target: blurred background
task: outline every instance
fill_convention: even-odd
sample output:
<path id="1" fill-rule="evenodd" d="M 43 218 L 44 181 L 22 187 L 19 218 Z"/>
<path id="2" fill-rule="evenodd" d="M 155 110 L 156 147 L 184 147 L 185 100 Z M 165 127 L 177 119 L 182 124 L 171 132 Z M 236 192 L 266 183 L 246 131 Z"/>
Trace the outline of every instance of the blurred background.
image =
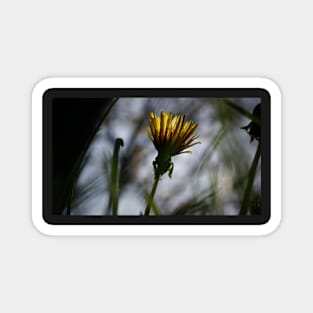
<path id="1" fill-rule="evenodd" d="M 250 141 L 250 136 L 242 127 L 250 123 L 249 119 L 230 106 L 229 102 L 236 104 L 244 110 L 251 113 L 260 100 L 259 98 L 210 99 L 206 98 L 121 98 L 117 100 L 93 139 L 87 151 L 73 191 L 73 198 L 71 206 L 71 215 L 110 215 L 109 201 L 110 197 L 110 176 L 112 165 L 112 158 L 115 140 L 119 138 L 123 139 L 124 146 L 120 148 L 119 158 L 120 186 L 118 215 L 142 215 L 146 205 L 145 194 L 150 192 L 153 183 L 154 175 L 152 163 L 157 155 L 156 149 L 146 134 L 150 112 L 154 112 L 159 115 L 161 111 L 170 112 L 174 114 L 185 114 L 187 120 L 191 120 L 198 124 L 197 133 L 201 143 L 190 148 L 193 154 L 183 154 L 173 157 L 174 169 L 171 180 L 166 173 L 162 176 L 154 199 L 160 214 L 169 215 L 183 214 L 188 215 L 238 215 L 244 195 L 249 170 L 259 141 Z M 249 202 L 249 214 L 260 214 L 261 183 L 259 162 L 254 180 Z M 62 214 L 66 214 L 65 207 Z"/>

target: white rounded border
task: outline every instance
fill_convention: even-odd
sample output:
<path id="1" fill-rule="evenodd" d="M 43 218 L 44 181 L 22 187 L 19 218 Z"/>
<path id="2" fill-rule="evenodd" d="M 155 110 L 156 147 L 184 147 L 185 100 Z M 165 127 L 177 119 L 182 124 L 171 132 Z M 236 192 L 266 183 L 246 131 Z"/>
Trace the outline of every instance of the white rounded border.
<path id="1" fill-rule="evenodd" d="M 116 77 L 108 78 L 83 78 L 62 77 L 58 78 L 47 78 L 40 81 L 33 90 L 32 97 L 32 222 L 41 233 L 48 235 L 81 235 L 96 236 L 100 235 L 119 236 L 205 236 L 209 235 L 220 236 L 239 236 L 246 235 L 253 236 L 266 235 L 274 231 L 279 225 L 281 220 L 282 192 L 281 180 L 282 174 L 281 154 L 282 150 L 282 119 L 281 94 L 277 85 L 272 80 L 265 78 L 247 77 L 221 78 L 208 78 L 202 77 L 196 78 L 160 77 L 156 78 L 146 77 L 120 78 Z M 42 188 L 43 184 L 42 177 L 42 98 L 45 91 L 52 88 L 261 88 L 267 90 L 271 97 L 271 216 L 268 222 L 262 225 L 51 225 L 46 223 L 42 216 Z"/>

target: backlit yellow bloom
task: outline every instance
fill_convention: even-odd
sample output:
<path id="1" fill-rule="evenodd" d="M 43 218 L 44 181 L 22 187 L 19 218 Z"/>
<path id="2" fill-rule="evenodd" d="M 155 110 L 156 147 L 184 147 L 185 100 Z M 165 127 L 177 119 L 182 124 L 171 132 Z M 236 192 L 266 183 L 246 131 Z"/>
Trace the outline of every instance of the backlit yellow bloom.
<path id="1" fill-rule="evenodd" d="M 154 113 L 150 113 L 149 126 L 146 130 L 148 135 L 158 152 L 158 155 L 153 164 L 154 166 L 156 175 L 162 175 L 168 171 L 170 177 L 173 170 L 173 164 L 171 161 L 171 157 L 182 153 L 191 153 L 193 152 L 184 150 L 201 142 L 194 142 L 198 135 L 194 134 L 198 125 L 190 120 L 185 122 L 185 115 L 181 115 L 179 114 L 174 116 L 171 112 L 168 114 L 162 111 L 160 117 Z"/>

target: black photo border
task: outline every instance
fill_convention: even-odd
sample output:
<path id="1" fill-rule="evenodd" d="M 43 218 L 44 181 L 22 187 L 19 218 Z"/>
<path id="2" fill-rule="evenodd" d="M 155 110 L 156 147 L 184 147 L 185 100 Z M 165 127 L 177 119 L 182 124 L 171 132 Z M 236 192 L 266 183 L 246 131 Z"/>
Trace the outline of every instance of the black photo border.
<path id="1" fill-rule="evenodd" d="M 271 153 L 270 149 L 271 143 L 271 97 L 269 92 L 262 88 L 50 88 L 42 96 L 43 121 L 43 206 L 42 215 L 45 222 L 51 225 L 261 225 L 265 224 L 269 221 L 271 214 Z M 261 211 L 261 215 L 239 216 L 223 216 L 219 215 L 205 216 L 171 216 L 167 215 L 161 216 L 74 216 L 52 215 L 52 208 L 52 116 L 52 100 L 55 98 L 103 98 L 113 97 L 181 97 L 204 98 L 241 98 L 256 97 L 261 98 Z"/>

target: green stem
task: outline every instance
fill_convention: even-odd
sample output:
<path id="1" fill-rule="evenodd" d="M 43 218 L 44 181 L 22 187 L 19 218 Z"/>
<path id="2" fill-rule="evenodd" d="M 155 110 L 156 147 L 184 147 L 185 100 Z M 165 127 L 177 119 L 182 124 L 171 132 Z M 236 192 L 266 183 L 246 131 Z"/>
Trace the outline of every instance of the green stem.
<path id="1" fill-rule="evenodd" d="M 119 187 L 119 180 L 118 163 L 119 153 L 120 147 L 124 145 L 123 140 L 119 138 L 115 140 L 115 142 L 113 155 L 112 162 L 111 183 L 110 206 L 111 204 L 112 208 L 112 215 L 116 216 L 118 211 L 118 207 Z"/>
<path id="2" fill-rule="evenodd" d="M 153 202 L 154 197 L 156 190 L 157 189 L 160 178 L 160 174 L 156 174 L 155 177 L 154 183 L 150 194 L 148 199 L 147 204 L 144 215 L 147 216 L 150 214 L 151 206 Z"/>
<path id="3" fill-rule="evenodd" d="M 255 176 L 257 168 L 258 163 L 261 155 L 261 144 L 259 141 L 258 145 L 253 161 L 249 170 L 248 176 L 248 180 L 245 191 L 241 207 L 240 211 L 240 215 L 245 215 L 248 213 L 248 209 L 249 201 L 252 189 Z"/>

